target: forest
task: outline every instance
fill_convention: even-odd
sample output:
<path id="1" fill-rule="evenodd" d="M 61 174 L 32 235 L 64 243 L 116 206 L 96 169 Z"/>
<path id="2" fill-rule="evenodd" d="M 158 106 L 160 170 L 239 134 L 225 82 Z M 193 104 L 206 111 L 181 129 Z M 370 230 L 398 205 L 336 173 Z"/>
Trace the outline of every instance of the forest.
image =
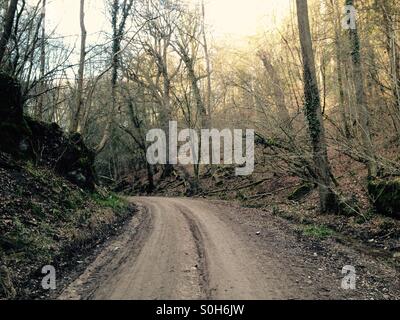
<path id="1" fill-rule="evenodd" d="M 117 235 L 140 206 L 151 207 L 147 199 L 201 199 L 239 203 L 240 207 L 266 213 L 300 227 L 295 231 L 319 241 L 334 238 L 348 246 L 357 244 L 360 250 L 398 270 L 400 253 L 400 3 L 395 0 L 291 0 L 282 5 L 284 12 L 276 17 L 269 11 L 257 31 L 239 37 L 219 36 L 211 22 L 213 0 L 75 0 L 73 16 L 65 15 L 76 35 L 60 31 L 52 13 L 55 0 L 0 0 L 0 183 L 0 298 L 44 297 L 43 291 L 34 289 L 39 280 L 28 280 L 42 266 L 54 262 L 64 266 L 66 253 L 80 248 L 76 261 L 83 261 L 88 249 L 106 239 L 111 231 Z M 173 141 L 171 123 L 177 133 L 185 131 L 188 139 L 195 137 L 195 148 L 182 151 L 200 161 L 204 150 L 213 160 L 178 163 L 175 149 L 182 146 L 185 138 Z M 164 131 L 166 162 L 149 161 L 148 153 L 156 139 L 148 139 L 154 130 Z M 378 285 L 379 299 L 400 298 L 397 270 Z M 246 155 L 254 159 L 254 171 L 247 175 L 234 174 L 250 163 L 243 160 Z M 231 11 L 227 8 L 216 16 L 222 21 Z M 201 134 L 206 129 L 217 134 L 216 139 Z M 67 10 L 68 4 L 63 2 L 58 9 Z M 246 24 L 239 19 L 236 23 L 239 29 Z M 97 21 L 98 32 L 89 29 Z M 198 220 L 188 217 L 190 226 Z M 254 132 L 253 141 L 245 133 Z M 199 248 L 198 260 L 204 258 Z M 217 147 L 211 151 L 211 140 Z M 387 283 L 396 278 L 389 289 Z"/>

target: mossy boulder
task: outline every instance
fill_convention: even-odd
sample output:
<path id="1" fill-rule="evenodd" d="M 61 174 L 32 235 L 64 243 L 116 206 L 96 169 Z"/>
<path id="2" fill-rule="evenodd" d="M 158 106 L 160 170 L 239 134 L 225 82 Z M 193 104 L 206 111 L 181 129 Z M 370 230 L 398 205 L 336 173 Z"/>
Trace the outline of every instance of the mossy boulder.
<path id="1" fill-rule="evenodd" d="M 10 155 L 16 160 L 29 160 L 41 166 L 49 167 L 75 184 L 82 188 L 90 191 L 94 190 L 96 181 L 94 167 L 95 153 L 86 146 L 82 138 L 79 134 L 68 135 L 56 124 L 52 124 L 36 121 L 24 115 L 22 101 L 20 85 L 13 78 L 0 72 L 0 151 Z"/>
<path id="2" fill-rule="evenodd" d="M 74 134 L 65 134 L 61 128 L 55 123 L 50 124 L 33 120 L 29 118 L 25 118 L 32 133 L 32 144 L 36 154 L 36 159 L 39 165 L 46 166 L 54 168 L 56 172 L 65 177 L 73 183 L 84 189 L 94 190 L 95 186 L 96 178 L 94 167 L 95 155 L 94 151 L 88 148 L 85 144 L 81 135 L 76 133 Z"/>
<path id="3" fill-rule="evenodd" d="M 378 214 L 380 214 L 394 218 L 400 219 L 400 178 L 395 178 L 388 180 L 374 180 L 370 181 L 368 185 L 368 189 L 376 210 Z"/>

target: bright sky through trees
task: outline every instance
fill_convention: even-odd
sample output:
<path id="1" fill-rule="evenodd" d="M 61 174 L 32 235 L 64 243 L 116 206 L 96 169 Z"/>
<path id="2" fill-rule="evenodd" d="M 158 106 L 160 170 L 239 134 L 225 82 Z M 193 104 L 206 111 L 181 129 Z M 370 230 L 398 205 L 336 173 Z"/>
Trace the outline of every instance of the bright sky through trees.
<path id="1" fill-rule="evenodd" d="M 259 31 L 275 29 L 287 14 L 290 7 L 290 0 L 206 0 L 207 22 L 212 32 L 213 38 L 217 39 L 229 35 L 235 39 L 253 35 Z M 79 34 L 79 0 L 53 0 L 49 2 L 47 10 L 48 11 L 47 18 L 49 25 L 56 28 L 57 34 L 65 36 L 72 36 L 70 41 L 75 42 Z M 103 0 L 87 0 L 86 9 L 86 23 L 89 35 L 89 41 L 95 41 L 98 37 L 100 32 L 109 29 L 109 23 L 105 17 L 105 5 Z M 200 2 L 199 0 L 186 0 L 193 5 Z M 36 4 L 38 0 L 30 0 L 30 3 Z"/>

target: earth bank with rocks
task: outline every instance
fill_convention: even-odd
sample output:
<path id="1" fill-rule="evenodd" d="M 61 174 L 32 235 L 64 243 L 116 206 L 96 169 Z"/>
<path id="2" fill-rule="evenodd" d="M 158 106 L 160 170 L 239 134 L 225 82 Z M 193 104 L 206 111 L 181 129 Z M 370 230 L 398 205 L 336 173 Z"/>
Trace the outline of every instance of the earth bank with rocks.
<path id="1" fill-rule="evenodd" d="M 69 276 L 93 250 L 114 234 L 118 232 L 127 219 L 135 213 L 135 207 L 117 196 L 97 187 L 94 167 L 95 153 L 86 146 L 79 134 L 65 134 L 57 124 L 50 124 L 33 120 L 24 114 L 21 88 L 18 81 L 0 72 L 0 253 L 0 299 L 26 299 L 43 298 L 49 293 L 40 286 L 43 275 L 41 271 L 44 266 L 51 265 L 56 268 L 57 281 Z"/>

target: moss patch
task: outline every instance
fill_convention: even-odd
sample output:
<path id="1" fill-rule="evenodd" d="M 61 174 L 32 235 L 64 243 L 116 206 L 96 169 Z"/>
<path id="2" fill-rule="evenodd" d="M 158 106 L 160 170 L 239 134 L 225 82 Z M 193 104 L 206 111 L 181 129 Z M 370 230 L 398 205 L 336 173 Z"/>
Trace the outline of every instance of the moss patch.
<path id="1" fill-rule="evenodd" d="M 106 208 L 110 208 L 116 210 L 120 210 L 126 208 L 127 204 L 127 202 L 116 194 L 112 193 L 106 196 L 103 196 L 97 193 L 96 193 L 92 195 L 92 199 L 99 205 Z"/>
<path id="2" fill-rule="evenodd" d="M 310 226 L 305 226 L 302 232 L 302 233 L 307 236 L 320 239 L 323 239 L 331 237 L 336 233 L 331 229 L 325 226 L 313 225 Z"/>

